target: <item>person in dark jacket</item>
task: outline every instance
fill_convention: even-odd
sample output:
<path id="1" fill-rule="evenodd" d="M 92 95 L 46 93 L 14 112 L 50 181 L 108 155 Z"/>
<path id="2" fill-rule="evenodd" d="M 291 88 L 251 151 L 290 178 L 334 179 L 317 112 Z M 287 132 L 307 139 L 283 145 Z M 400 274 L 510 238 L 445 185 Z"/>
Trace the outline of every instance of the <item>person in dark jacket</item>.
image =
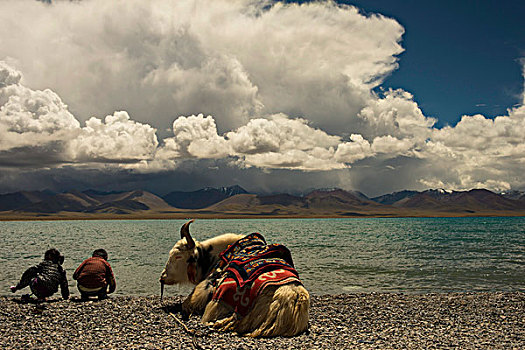
<path id="1" fill-rule="evenodd" d="M 93 252 L 92 257 L 83 261 L 76 270 L 73 275 L 73 279 L 77 280 L 77 287 L 81 295 L 82 300 L 88 300 L 90 296 L 98 296 L 99 301 L 100 300 L 107 298 L 107 294 L 113 293 L 116 288 L 116 283 L 112 269 L 109 263 L 107 262 L 108 256 L 107 252 L 103 249 L 98 249 Z"/>
<path id="2" fill-rule="evenodd" d="M 61 294 L 64 300 L 69 299 L 69 291 L 66 272 L 61 265 L 63 264 L 64 258 L 57 249 L 52 248 L 46 251 L 44 255 L 44 261 L 35 266 L 28 268 L 23 274 L 20 280 L 16 286 L 11 286 L 10 288 L 13 293 L 26 287 L 29 286 L 32 292 L 38 299 L 37 301 L 43 301 L 58 291 L 59 285 L 61 290 Z"/>

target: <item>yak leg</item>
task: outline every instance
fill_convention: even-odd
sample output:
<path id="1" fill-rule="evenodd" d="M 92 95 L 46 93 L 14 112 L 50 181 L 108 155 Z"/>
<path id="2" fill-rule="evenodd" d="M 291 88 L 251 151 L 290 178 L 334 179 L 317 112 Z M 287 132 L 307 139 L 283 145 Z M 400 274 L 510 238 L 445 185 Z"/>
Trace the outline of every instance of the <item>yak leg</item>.
<path id="1" fill-rule="evenodd" d="M 214 328 L 219 331 L 225 332 L 228 331 L 236 331 L 236 327 L 238 323 L 238 317 L 235 315 L 231 315 L 231 316 L 221 319 L 212 324 L 213 328 Z"/>
<path id="2" fill-rule="evenodd" d="M 233 312 L 233 308 L 229 307 L 222 303 L 215 301 L 210 301 L 207 305 L 201 320 L 202 322 L 209 325 L 214 323 L 214 327 L 223 328 L 215 325 L 214 322 L 218 320 L 222 321 L 229 316 L 235 317 L 231 320 L 233 320 L 237 317 L 232 316 Z"/>
<path id="3" fill-rule="evenodd" d="M 191 293 L 185 300 L 182 305 L 182 310 L 186 315 L 195 314 L 201 314 L 205 311 L 206 306 L 210 300 L 213 293 L 213 288 L 206 279 L 197 285 Z"/>

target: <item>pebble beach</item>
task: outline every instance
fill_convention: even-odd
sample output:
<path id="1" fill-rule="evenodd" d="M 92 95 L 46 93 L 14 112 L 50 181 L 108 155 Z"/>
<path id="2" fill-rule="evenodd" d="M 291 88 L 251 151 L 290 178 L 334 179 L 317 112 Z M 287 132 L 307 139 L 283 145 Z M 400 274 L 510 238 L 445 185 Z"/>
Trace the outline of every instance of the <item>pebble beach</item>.
<path id="1" fill-rule="evenodd" d="M 508 292 L 503 293 L 402 294 L 375 294 L 377 293 L 312 296 L 309 329 L 305 334 L 290 338 L 283 337 L 256 339 L 243 337 L 230 333 L 221 333 L 200 323 L 198 315 L 183 320 L 179 312 L 182 297 L 168 297 L 161 301 L 158 296 L 137 297 L 117 296 L 101 301 L 97 300 L 82 302 L 76 296 L 66 301 L 52 297 L 41 310 L 32 303 L 22 302 L 19 296 L 0 297 L 0 348 L 7 349 L 291 349 L 525 349 L 525 292 Z"/>

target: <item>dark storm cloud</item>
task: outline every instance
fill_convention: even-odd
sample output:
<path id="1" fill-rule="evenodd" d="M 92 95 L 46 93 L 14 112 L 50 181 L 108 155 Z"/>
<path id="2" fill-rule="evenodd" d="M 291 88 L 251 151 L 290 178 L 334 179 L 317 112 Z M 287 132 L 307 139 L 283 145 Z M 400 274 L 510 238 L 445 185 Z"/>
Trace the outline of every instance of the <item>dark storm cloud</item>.
<path id="1" fill-rule="evenodd" d="M 28 0 L 0 0 L 0 188 L 4 190 L 22 188 L 59 190 L 96 188 L 109 190 L 148 189 L 157 193 L 238 184 L 251 191 L 300 193 L 319 186 L 361 190 L 370 196 L 404 188 L 442 187 L 453 190 L 480 187 L 501 190 L 523 186 L 525 107 L 517 106 L 494 120 L 481 115 L 464 116 L 455 127 L 435 128 L 436 119 L 425 116 L 411 93 L 401 89 L 375 88 L 397 68 L 404 28 L 394 20 L 380 15 L 364 16 L 356 8 L 328 2 L 311 2 L 302 5 L 244 0 L 189 1 L 183 0 L 54 2 L 51 6 Z"/>

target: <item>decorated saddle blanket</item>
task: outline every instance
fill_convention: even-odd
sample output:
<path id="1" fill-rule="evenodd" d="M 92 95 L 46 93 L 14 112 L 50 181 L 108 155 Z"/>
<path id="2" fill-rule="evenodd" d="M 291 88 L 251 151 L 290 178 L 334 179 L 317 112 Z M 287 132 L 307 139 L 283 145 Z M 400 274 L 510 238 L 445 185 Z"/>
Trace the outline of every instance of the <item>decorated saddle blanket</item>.
<path id="1" fill-rule="evenodd" d="M 263 289 L 271 285 L 282 285 L 292 283 L 300 283 L 299 276 L 294 267 L 290 251 L 285 246 L 278 244 L 267 245 L 263 236 L 258 233 L 253 233 L 237 241 L 220 254 L 220 264 L 219 269 L 223 271 L 222 276 L 212 297 L 212 301 L 225 303 L 241 316 L 245 316 L 251 309 L 255 300 Z"/>

